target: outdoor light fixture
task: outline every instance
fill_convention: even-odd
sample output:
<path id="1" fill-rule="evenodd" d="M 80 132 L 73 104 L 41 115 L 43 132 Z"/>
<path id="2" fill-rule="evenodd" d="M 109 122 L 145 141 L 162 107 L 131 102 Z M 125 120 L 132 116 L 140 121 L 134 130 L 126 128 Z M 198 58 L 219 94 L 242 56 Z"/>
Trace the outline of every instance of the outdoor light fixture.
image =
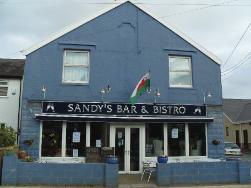
<path id="1" fill-rule="evenodd" d="M 210 92 L 208 91 L 209 92 L 204 92 L 203 95 L 203 100 L 204 104 L 206 104 L 206 100 L 207 98 L 211 98 L 212 96 Z"/>
<path id="2" fill-rule="evenodd" d="M 104 95 L 110 92 L 111 91 L 111 87 L 112 86 L 108 85 L 107 86 L 103 88 L 100 90 L 101 95 L 101 99 L 103 103 Z"/>
<path id="3" fill-rule="evenodd" d="M 157 98 L 160 97 L 161 93 L 160 95 L 160 90 L 158 89 L 156 89 L 154 93 L 154 102 L 155 104 L 157 102 Z"/>
<path id="4" fill-rule="evenodd" d="M 154 103 L 158 102 L 157 101 L 157 98 L 160 97 L 161 94 L 159 89 L 158 88 L 154 91 L 153 96 L 154 94 Z M 146 91 L 147 91 L 148 95 L 149 94 L 153 91 L 152 90 L 149 86 Z"/>
<path id="5" fill-rule="evenodd" d="M 43 85 L 41 90 L 43 93 L 43 97 L 45 100 L 46 94 L 46 90 L 47 90 L 45 86 Z"/>

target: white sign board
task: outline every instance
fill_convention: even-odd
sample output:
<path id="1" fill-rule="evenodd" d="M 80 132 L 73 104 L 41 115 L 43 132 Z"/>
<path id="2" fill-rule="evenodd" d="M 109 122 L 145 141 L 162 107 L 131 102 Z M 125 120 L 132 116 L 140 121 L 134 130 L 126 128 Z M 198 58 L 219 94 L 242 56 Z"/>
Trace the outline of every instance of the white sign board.
<path id="1" fill-rule="evenodd" d="M 101 147 L 101 140 L 96 140 L 96 147 Z"/>
<path id="2" fill-rule="evenodd" d="M 73 132 L 72 141 L 74 143 L 79 143 L 80 141 L 80 132 Z"/>
<path id="3" fill-rule="evenodd" d="M 173 128 L 172 131 L 172 138 L 178 138 L 178 128 Z"/>
<path id="4" fill-rule="evenodd" d="M 73 149 L 73 157 L 78 157 L 78 149 Z"/>

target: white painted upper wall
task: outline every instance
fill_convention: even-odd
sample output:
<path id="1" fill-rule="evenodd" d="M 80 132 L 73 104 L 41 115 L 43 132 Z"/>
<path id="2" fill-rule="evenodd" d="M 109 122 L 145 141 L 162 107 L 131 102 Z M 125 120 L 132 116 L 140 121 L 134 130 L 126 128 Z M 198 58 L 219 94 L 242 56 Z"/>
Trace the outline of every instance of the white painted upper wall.
<path id="1" fill-rule="evenodd" d="M 0 78 L 0 80 L 8 81 L 8 93 L 6 97 L 4 97 L 0 96 L 0 124 L 3 123 L 4 123 L 9 126 L 10 126 L 17 131 L 18 125 L 19 104 L 20 89 L 21 85 L 21 81 L 20 79 L 16 79 Z"/>

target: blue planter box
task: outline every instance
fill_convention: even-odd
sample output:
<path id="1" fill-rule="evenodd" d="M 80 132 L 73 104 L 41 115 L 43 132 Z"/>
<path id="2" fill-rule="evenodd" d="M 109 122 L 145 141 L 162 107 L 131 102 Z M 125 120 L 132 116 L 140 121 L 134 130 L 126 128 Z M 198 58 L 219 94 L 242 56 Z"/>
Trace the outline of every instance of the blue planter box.
<path id="1" fill-rule="evenodd" d="M 106 162 L 109 164 L 118 164 L 118 157 L 116 156 L 108 156 Z"/>
<path id="2" fill-rule="evenodd" d="M 159 164 L 160 163 L 167 163 L 168 159 L 168 157 L 166 156 L 158 156 L 157 160 Z"/>

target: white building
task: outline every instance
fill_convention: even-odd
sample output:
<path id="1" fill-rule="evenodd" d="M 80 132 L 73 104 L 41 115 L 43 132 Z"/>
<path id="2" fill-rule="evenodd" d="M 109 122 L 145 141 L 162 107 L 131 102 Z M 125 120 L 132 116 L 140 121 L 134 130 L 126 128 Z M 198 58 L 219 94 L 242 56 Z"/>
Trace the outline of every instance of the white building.
<path id="1" fill-rule="evenodd" d="M 14 130 L 18 131 L 19 125 L 19 115 L 20 103 L 21 95 L 22 83 L 24 66 L 25 60 L 23 59 L 0 59 L 0 126 L 7 125 L 7 126 L 11 126 Z"/>

